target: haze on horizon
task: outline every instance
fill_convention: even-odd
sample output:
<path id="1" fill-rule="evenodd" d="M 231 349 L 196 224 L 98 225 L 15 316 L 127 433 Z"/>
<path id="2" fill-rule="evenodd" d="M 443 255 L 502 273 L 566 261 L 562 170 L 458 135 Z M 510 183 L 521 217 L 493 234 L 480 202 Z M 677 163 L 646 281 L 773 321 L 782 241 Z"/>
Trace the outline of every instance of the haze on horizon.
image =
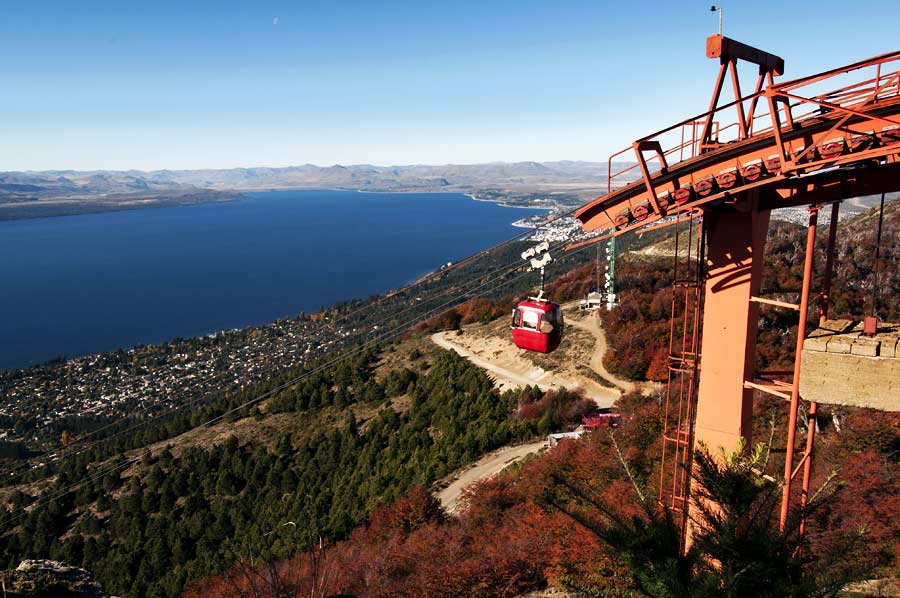
<path id="1" fill-rule="evenodd" d="M 708 1 L 623 3 L 518 1 L 437 3 L 357 2 L 263 0 L 254 4 L 164 1 L 140 7 L 100 0 L 72 4 L 62 0 L 0 7 L 0 49 L 11 59 L 6 66 L 6 87 L 0 99 L 5 142 L 0 149 L 0 170 L 141 170 L 347 164 L 467 164 L 500 161 L 603 160 L 636 138 L 705 110 L 717 63 L 704 57 L 704 39 L 718 29 Z M 815 9 L 767 1 L 752 3 L 725 2 L 725 34 L 786 58 L 786 80 L 895 50 L 895 28 L 900 6 L 894 2 L 818 2 Z M 840 14 L 865 16 L 866 28 L 850 28 Z"/>

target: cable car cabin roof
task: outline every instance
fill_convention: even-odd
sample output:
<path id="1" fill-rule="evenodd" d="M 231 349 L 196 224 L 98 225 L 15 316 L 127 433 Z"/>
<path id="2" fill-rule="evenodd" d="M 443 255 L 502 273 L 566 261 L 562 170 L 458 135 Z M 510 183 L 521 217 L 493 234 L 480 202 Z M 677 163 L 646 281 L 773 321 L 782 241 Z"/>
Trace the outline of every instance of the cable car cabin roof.
<path id="1" fill-rule="evenodd" d="M 545 313 L 555 309 L 559 308 L 559 305 L 555 303 L 547 301 L 526 300 L 518 303 L 517 308 L 524 308 L 536 310 Z"/>

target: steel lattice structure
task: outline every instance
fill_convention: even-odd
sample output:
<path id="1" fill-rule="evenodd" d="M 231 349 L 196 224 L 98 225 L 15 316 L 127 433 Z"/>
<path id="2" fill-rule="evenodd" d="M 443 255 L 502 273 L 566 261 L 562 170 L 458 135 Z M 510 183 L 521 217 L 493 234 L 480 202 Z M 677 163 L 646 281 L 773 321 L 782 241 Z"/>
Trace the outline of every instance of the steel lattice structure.
<path id="1" fill-rule="evenodd" d="M 694 443 L 733 450 L 742 439 L 750 444 L 754 392 L 762 392 L 788 401 L 789 409 L 781 518 L 783 526 L 795 497 L 795 481 L 800 477 L 799 503 L 807 501 L 815 440 L 816 403 L 807 405 L 807 438 L 800 450 L 797 433 L 801 355 L 810 306 L 818 213 L 826 203 L 832 206 L 824 275 L 819 287 L 820 319 L 827 315 L 839 204 L 842 199 L 900 190 L 900 52 L 893 52 L 808 77 L 775 83 L 785 68 L 783 59 L 718 34 L 707 39 L 707 56 L 721 61 L 708 111 L 635 141 L 630 147 L 610 157 L 608 165 L 632 152 L 635 163 L 609 175 L 607 193 L 581 207 L 575 214 L 587 231 L 611 229 L 588 243 L 623 234 L 671 225 L 691 227 L 688 255 L 676 278 L 672 315 L 681 314 L 683 325 L 670 331 L 669 379 L 660 499 L 684 516 L 683 533 L 688 534 L 689 474 Z M 760 296 L 765 243 L 771 209 L 806 205 L 809 211 L 802 285 L 798 304 Z M 761 379 L 754 378 L 758 310 L 762 307 L 798 311 L 798 335 L 793 370 Z M 754 92 L 742 96 L 737 66 L 741 60 L 759 67 Z M 729 74 L 735 101 L 719 105 Z M 617 178 L 630 172 L 641 177 L 630 184 L 614 187 Z"/>

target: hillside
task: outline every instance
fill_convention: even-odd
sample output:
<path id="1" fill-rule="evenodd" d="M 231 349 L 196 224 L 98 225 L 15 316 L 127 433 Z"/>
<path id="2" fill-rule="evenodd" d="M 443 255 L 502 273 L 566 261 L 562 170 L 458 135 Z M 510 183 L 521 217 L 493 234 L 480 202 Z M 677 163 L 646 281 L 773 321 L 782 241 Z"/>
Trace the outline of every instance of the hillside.
<path id="1" fill-rule="evenodd" d="M 458 481 L 464 487 L 473 477 L 484 480 L 466 489 L 450 487 L 438 494 L 455 516 L 447 517 L 427 494 L 414 488 L 409 495 L 380 510 L 346 540 L 281 562 L 273 578 L 298 591 L 321 583 L 333 591 L 356 592 L 369 596 L 520 596 L 547 586 L 591 595 L 670 595 L 651 592 L 653 580 L 671 589 L 680 581 L 664 576 L 666 536 L 643 537 L 659 522 L 652 513 L 658 476 L 662 406 L 658 400 L 631 393 L 621 397 L 615 406 L 625 415 L 623 427 L 610 436 L 601 431 L 524 461 L 521 454 L 538 448 L 535 444 L 489 454 L 475 468 L 462 470 Z M 900 569 L 900 524 L 892 514 L 900 505 L 900 423 L 896 414 L 820 406 L 817 466 L 812 484 L 822 502 L 809 524 L 805 563 L 790 563 L 797 576 L 777 584 L 788 595 L 827 589 L 837 594 L 847 580 L 879 577 L 896 578 Z M 648 257 L 668 253 L 665 249 L 622 257 L 619 294 L 623 307 L 603 317 L 609 335 L 608 369 L 637 379 L 659 375 L 654 359 L 668 330 L 671 257 Z M 835 287 L 836 309 L 854 311 L 865 306 L 849 280 L 871 280 L 872 213 L 842 224 Z M 495 323 L 472 323 L 436 337 L 447 343 L 460 343 L 479 353 L 478 358 L 522 376 L 533 367 L 509 362 L 501 345 L 508 331 L 502 318 Z M 802 248 L 804 231 L 786 222 L 772 227 L 769 289 L 795 288 L 798 248 Z M 703 548 L 718 550 L 715 562 L 740 567 L 758 567 L 765 557 L 751 554 L 762 537 L 744 537 L 740 531 Z M 760 334 L 761 368 L 783 358 L 784 346 L 774 341 L 790 331 L 780 319 L 764 315 Z M 594 272 L 588 264 L 552 284 L 554 298 L 573 299 L 592 286 Z M 246 569 L 232 568 L 230 578 L 217 576 L 194 588 L 189 595 L 229 596 L 225 579 L 247 588 Z M 758 438 L 767 438 L 771 426 L 784 426 L 784 402 L 762 401 L 757 407 Z M 885 263 L 896 263 L 897 202 L 887 205 Z M 777 526 L 777 502 L 765 499 L 746 503 L 755 520 Z M 721 577 L 711 571 L 713 585 L 704 591 L 696 579 L 672 595 L 719 596 Z M 897 581 L 888 580 L 852 586 L 861 595 L 896 591 Z M 752 466 L 777 477 L 782 463 L 774 446 L 763 461 Z M 772 587 L 774 570 L 747 576 L 758 594 Z M 436 319 L 429 325 L 459 328 L 467 314 L 463 310 L 454 317 Z M 777 496 L 777 485 L 746 469 L 754 485 Z M 493 369 L 495 385 L 514 386 L 518 382 Z M 896 302 L 887 301 L 883 317 L 898 317 Z M 893 278 L 882 291 L 891 298 L 899 291 Z M 772 545 L 770 555 L 790 562 L 789 555 L 775 556 L 780 548 Z M 738 529 L 747 529 L 737 509 Z M 703 566 L 687 567 L 702 577 Z"/>
<path id="2" fill-rule="evenodd" d="M 240 395 L 220 397 L 189 418 L 187 432 L 163 418 L 122 444 L 122 455 L 90 459 L 87 453 L 55 463 L 53 477 L 3 491 L 0 566 L 15 567 L 22 558 L 52 558 L 90 569 L 107 592 L 137 596 L 176 596 L 187 586 L 191 595 L 223 596 L 255 578 L 302 587 L 312 579 L 333 591 L 372 596 L 430 596 L 461 595 L 517 596 L 548 587 L 632 596 L 638 591 L 640 566 L 583 523 L 602 520 L 597 505 L 612 504 L 617 511 L 647 522 L 643 505 L 655 503 L 662 407 L 657 394 L 619 393 L 614 378 L 654 379 L 666 325 L 671 259 L 629 254 L 619 261 L 620 308 L 603 316 L 606 352 L 581 314 L 569 313 L 570 333 L 562 350 L 524 366 L 559 373 L 561 379 L 618 395 L 615 406 L 626 417 L 613 436 L 601 431 L 537 457 L 502 452 L 487 466 L 491 477 L 469 487 L 465 468 L 490 452 L 521 442 L 529 455 L 542 435 L 576 425 L 597 403 L 565 389 L 505 384 L 452 352 L 430 346 L 429 337 L 445 329 L 463 329 L 442 336 L 490 359 L 505 359 L 509 297 L 472 300 L 421 325 L 413 337 L 374 348 L 351 347 L 342 362 L 315 361 Z M 900 479 L 897 462 L 900 433 L 895 416 L 862 410 L 824 408 L 815 483 L 824 484 L 833 469 L 839 477 L 832 506 L 824 506 L 812 535 L 819 561 L 800 566 L 804 575 L 822 581 L 817 571 L 852 578 L 862 569 L 895 574 L 900 528 L 891 513 L 899 507 Z M 848 289 L 847 280 L 869 275 L 864 257 L 873 233 L 870 213 L 841 225 L 846 235 L 837 269 L 837 304 L 853 310 L 865 300 L 865 287 Z M 790 288 L 796 276 L 796 253 L 803 231 L 786 223 L 774 227 L 770 240 L 775 276 L 768 282 Z M 549 286 L 553 297 L 570 302 L 594 286 L 594 264 L 573 264 Z M 763 364 L 777 362 L 783 348 L 771 340 L 783 336 L 784 323 L 775 319 L 761 327 Z M 429 492 L 455 477 L 463 478 L 454 500 L 455 515 L 449 518 Z M 762 404 L 756 422 L 764 438 L 770 423 L 783 425 L 782 405 Z M 884 253 L 886 265 L 896 261 L 897 202 L 889 205 L 886 234 L 893 248 Z M 862 526 L 866 531 L 864 552 L 847 543 Z M 258 407 L 241 406 L 269 389 L 279 389 Z M 885 276 L 884 297 L 896 296 L 896 277 Z M 896 313 L 896 302 L 882 302 L 885 318 Z M 774 455 L 764 471 L 777 473 L 778 457 Z M 214 425 L 195 425 L 215 415 Z M 523 366 L 514 359 L 504 366 Z"/>
<path id="3" fill-rule="evenodd" d="M 509 337 L 509 325 L 504 317 L 487 324 L 472 324 L 453 331 L 435 333 L 431 338 L 440 347 L 453 350 L 489 372 L 499 389 L 516 388 L 535 384 L 542 389 L 565 388 L 578 392 L 595 401 L 599 407 L 608 408 L 622 393 L 622 389 L 631 390 L 632 384 L 609 373 L 602 364 L 602 358 L 606 351 L 606 336 L 597 324 L 597 312 L 581 312 L 576 301 L 563 305 L 566 324 L 566 334 L 563 344 L 551 354 L 544 355 L 518 350 Z"/>
<path id="4" fill-rule="evenodd" d="M 653 517 L 658 475 L 661 404 L 632 393 L 621 398 L 616 407 L 625 415 L 622 426 L 612 434 L 599 430 L 576 442 L 563 443 L 537 457 L 521 459 L 517 449 L 498 451 L 482 462 L 496 465 L 493 475 L 465 489 L 446 515 L 435 498 L 418 485 L 392 504 L 376 510 L 366 524 L 355 529 L 346 539 L 316 547 L 266 567 L 254 567 L 248 558 L 219 575 L 192 586 L 186 596 L 233 596 L 257 587 L 263 596 L 276 596 L 280 590 L 302 595 L 318 588 L 325 592 L 381 597 L 406 596 L 493 596 L 515 598 L 547 588 L 549 596 L 565 591 L 574 596 L 717 595 L 718 570 L 686 565 L 687 580 L 672 579 L 665 563 L 675 567 L 677 544 L 665 522 Z M 804 564 L 790 560 L 792 576 L 781 578 L 778 588 L 841 588 L 847 580 L 898 575 L 896 558 L 900 527 L 891 513 L 900 506 L 900 471 L 893 451 L 900 439 L 894 421 L 876 412 L 844 413 L 840 432 L 833 427 L 823 431 L 820 457 L 827 465 L 841 459 L 837 485 L 828 490 L 809 531 L 812 547 Z M 784 558 L 770 545 L 769 562 L 759 554 L 761 538 L 747 538 L 739 529 L 724 546 L 709 544 L 718 561 L 756 570 Z M 766 526 L 777 526 L 777 501 L 746 501 L 734 518 L 750 517 Z M 774 580 L 760 570 L 741 583 L 766 587 Z M 655 583 L 677 588 L 681 580 L 684 592 L 658 594 L 650 591 Z M 775 485 L 746 472 L 765 492 L 778 492 Z M 830 472 L 827 466 L 817 475 L 816 488 Z M 859 444 L 869 434 L 881 439 L 876 443 Z M 887 591 L 890 579 L 869 586 Z M 696 588 L 706 582 L 711 589 Z"/>
<path id="5" fill-rule="evenodd" d="M 575 392 L 594 402 L 599 410 L 607 410 L 626 392 L 631 392 L 637 386 L 642 394 L 651 395 L 660 392 L 658 385 L 651 383 L 636 385 L 609 372 L 601 362 L 607 351 L 606 335 L 598 324 L 598 313 L 579 310 L 576 301 L 563 305 L 567 330 L 563 344 L 551 354 L 543 355 L 522 351 L 514 346 L 508 334 L 508 323 L 504 317 L 489 323 L 472 323 L 453 331 L 438 332 L 429 337 L 439 347 L 452 350 L 487 372 L 499 391 L 535 386 L 546 392 L 565 390 Z M 458 471 L 439 483 L 436 495 L 449 514 L 458 513 L 465 505 L 461 498 L 473 485 L 497 475 L 506 468 L 547 448 L 546 439 L 542 438 L 532 443 L 509 446 L 487 454 L 471 466 Z"/>
<path id="6" fill-rule="evenodd" d="M 217 572 L 246 555 L 246 542 L 261 542 L 255 549 L 270 558 L 287 557 L 297 548 L 308 547 L 318 533 L 330 538 L 343 538 L 378 506 L 399 497 L 415 483 L 427 485 L 493 449 L 578 419 L 583 408 L 575 395 L 535 410 L 526 418 L 516 416 L 517 404 L 542 398 L 529 389 L 496 393 L 486 375 L 450 352 L 420 353 L 414 340 L 407 345 L 385 347 L 384 358 L 409 364 L 379 377 L 377 354 L 363 353 L 329 370 L 309 374 L 305 381 L 277 394 L 258 411 L 239 413 L 214 427 L 197 429 L 163 443 L 98 464 L 66 467 L 39 490 L 53 494 L 77 480 L 81 489 L 48 502 L 16 490 L 6 493 L 2 563 L 12 567 L 27 555 L 41 554 L 89 568 L 109 592 L 132 595 L 176 595 L 186 581 Z M 304 521 L 296 536 L 260 539 L 288 521 Z M 126 458 L 141 458 L 134 466 Z"/>

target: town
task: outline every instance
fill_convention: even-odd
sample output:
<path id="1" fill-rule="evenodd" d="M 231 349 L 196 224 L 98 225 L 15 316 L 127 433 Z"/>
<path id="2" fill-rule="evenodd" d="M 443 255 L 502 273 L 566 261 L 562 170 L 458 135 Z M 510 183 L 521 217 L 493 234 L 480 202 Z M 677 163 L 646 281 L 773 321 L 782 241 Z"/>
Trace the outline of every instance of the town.
<path id="1" fill-rule="evenodd" d="M 0 421 L 4 428 L 0 434 L 2 441 L 24 443 L 32 449 L 48 449 L 61 442 L 62 431 L 72 440 L 74 430 L 67 430 L 66 424 L 77 420 L 91 422 L 95 428 L 137 413 L 152 416 L 207 398 L 214 398 L 236 392 L 301 366 L 312 357 L 336 348 L 359 330 L 338 324 L 334 315 L 318 314 L 314 317 L 302 314 L 262 326 L 219 332 L 192 339 L 177 339 L 166 344 L 138 346 L 127 350 L 89 355 L 66 360 L 60 359 L 30 368 L 0 373 Z M 89 431 L 82 422 L 79 431 Z"/>

